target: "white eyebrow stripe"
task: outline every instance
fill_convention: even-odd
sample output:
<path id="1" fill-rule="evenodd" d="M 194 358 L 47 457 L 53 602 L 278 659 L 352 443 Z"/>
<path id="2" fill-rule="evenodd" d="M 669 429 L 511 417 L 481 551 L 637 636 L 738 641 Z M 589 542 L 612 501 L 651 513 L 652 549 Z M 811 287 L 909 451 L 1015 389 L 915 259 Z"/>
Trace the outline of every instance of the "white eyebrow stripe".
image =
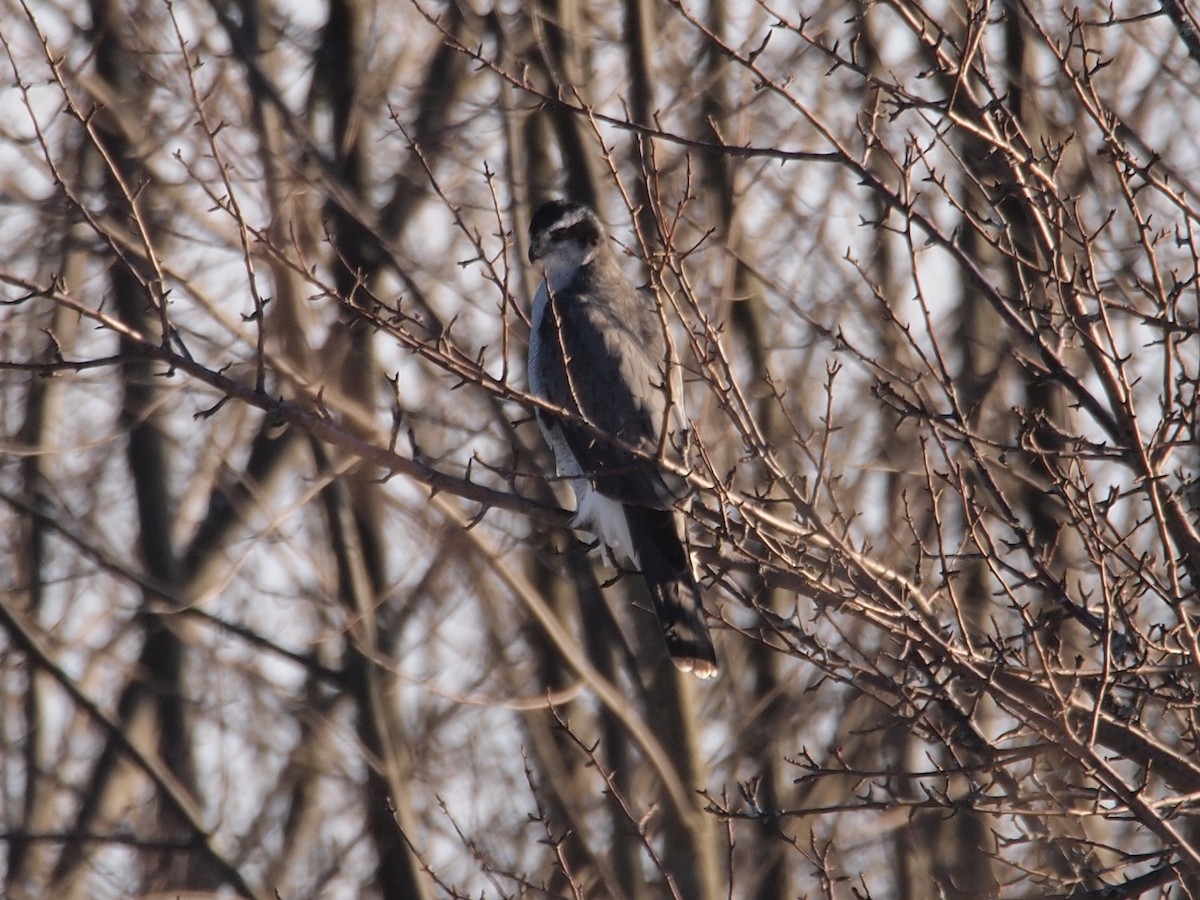
<path id="1" fill-rule="evenodd" d="M 578 209 L 570 211 L 567 215 L 553 221 L 544 231 L 547 233 L 562 228 L 567 228 L 585 221 L 589 217 L 586 210 Z"/>

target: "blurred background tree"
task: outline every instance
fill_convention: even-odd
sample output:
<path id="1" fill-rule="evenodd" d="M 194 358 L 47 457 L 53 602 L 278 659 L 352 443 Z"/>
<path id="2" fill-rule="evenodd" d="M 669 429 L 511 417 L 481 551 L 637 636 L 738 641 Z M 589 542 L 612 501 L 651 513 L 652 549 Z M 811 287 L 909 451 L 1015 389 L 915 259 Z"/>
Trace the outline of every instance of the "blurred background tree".
<path id="1" fill-rule="evenodd" d="M 0 138 L 0 554 L 0 864 L 6 897 L 481 897 L 1200 897 L 1198 369 L 1200 33 L 1188 4 L 830 3 L 348 0 L 301 4 L 267 0 L 3 0 Z M 680 677 L 667 661 L 638 579 L 621 577 L 572 533 L 525 395 L 524 360 L 535 275 L 524 262 L 530 208 L 551 194 L 589 202 L 609 224 L 629 275 L 661 310 L 683 367 L 695 441 L 691 535 L 724 667 L 715 685 Z"/>

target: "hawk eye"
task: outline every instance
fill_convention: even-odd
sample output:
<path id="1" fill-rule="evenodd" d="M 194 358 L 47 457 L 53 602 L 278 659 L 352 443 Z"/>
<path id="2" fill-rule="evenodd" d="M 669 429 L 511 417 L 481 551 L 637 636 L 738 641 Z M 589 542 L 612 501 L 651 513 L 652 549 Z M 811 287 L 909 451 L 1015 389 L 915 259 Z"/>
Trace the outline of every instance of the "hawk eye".
<path id="1" fill-rule="evenodd" d="M 552 230 L 550 234 L 551 238 L 556 241 L 561 241 L 567 237 L 569 230 L 567 227 L 560 227 Z"/>

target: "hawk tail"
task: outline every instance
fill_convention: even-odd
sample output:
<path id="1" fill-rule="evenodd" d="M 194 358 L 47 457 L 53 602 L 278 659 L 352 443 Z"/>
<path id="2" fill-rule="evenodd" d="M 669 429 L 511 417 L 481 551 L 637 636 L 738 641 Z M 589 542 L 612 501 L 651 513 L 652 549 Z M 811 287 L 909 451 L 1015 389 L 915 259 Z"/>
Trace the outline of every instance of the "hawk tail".
<path id="1" fill-rule="evenodd" d="M 718 671 L 716 652 L 706 623 L 699 588 L 693 576 L 686 550 L 677 533 L 673 512 L 626 506 L 626 517 L 629 523 L 631 540 L 638 556 L 638 562 L 650 593 L 669 656 L 677 668 L 703 679 L 715 676 Z"/>
<path id="2" fill-rule="evenodd" d="M 669 656 L 678 669 L 705 680 L 718 674 L 716 654 L 701 606 L 698 587 L 690 576 L 657 583 L 646 578 Z"/>

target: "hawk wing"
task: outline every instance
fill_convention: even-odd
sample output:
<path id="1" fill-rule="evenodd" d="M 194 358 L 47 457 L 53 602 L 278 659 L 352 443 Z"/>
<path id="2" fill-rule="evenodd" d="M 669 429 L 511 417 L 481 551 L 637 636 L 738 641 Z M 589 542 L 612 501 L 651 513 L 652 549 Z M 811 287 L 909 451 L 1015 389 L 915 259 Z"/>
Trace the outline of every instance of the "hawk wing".
<path id="1" fill-rule="evenodd" d="M 667 350 L 661 323 L 652 306 L 634 292 L 611 259 L 601 260 L 583 268 L 568 287 L 551 293 L 536 336 L 539 346 L 536 376 L 546 400 L 566 410 L 588 425 L 562 417 L 558 424 L 583 474 L 591 480 L 598 492 L 621 503 L 667 511 L 686 492 L 683 480 L 623 446 L 627 445 L 651 457 L 657 454 L 664 425 L 670 416 L 669 432 L 682 432 L 684 424 L 677 408 L 670 405 L 666 385 Z"/>

